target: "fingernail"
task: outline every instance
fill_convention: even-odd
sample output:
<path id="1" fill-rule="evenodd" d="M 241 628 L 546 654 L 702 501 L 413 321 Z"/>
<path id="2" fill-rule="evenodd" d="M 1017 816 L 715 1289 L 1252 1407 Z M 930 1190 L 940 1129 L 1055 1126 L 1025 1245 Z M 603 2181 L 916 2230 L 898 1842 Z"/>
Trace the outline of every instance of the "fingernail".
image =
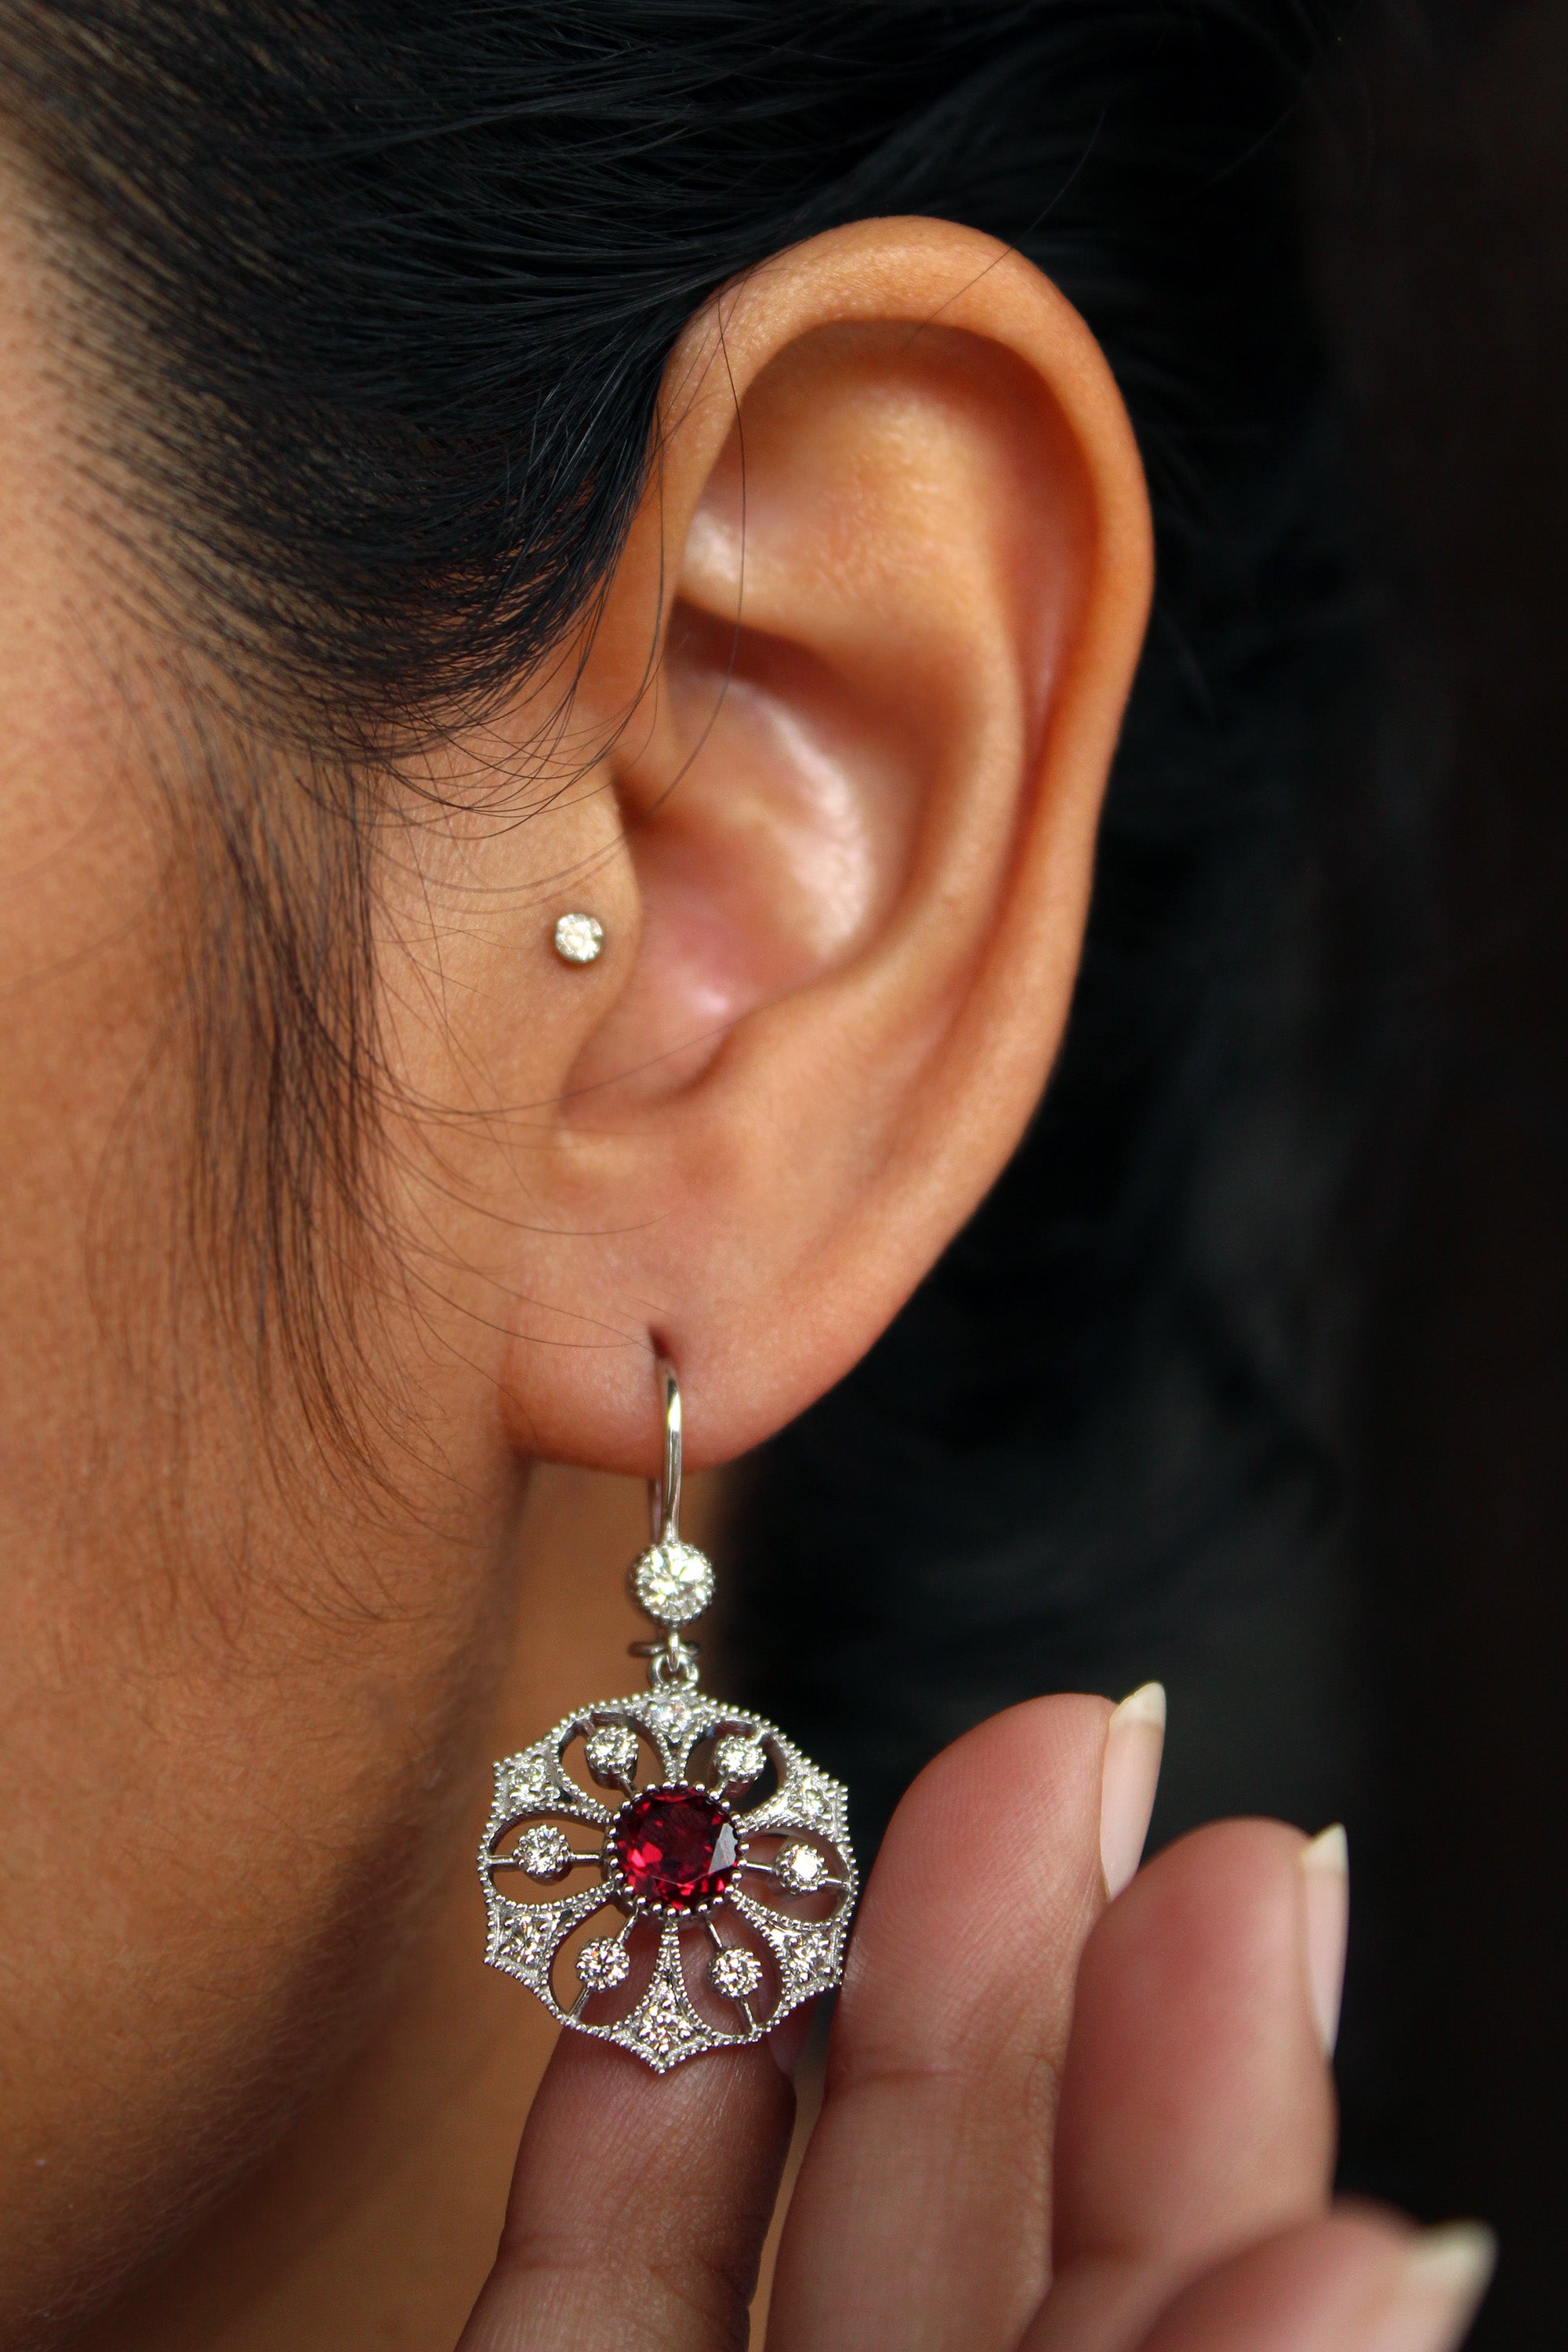
<path id="1" fill-rule="evenodd" d="M 1144 1685 L 1116 1706 L 1108 1727 L 1102 1771 L 1100 1843 L 1102 1871 L 1109 1897 L 1115 1898 L 1137 1872 L 1148 1830 L 1159 1779 L 1166 1720 L 1166 1696 L 1163 1685 L 1156 1681 Z"/>
<path id="2" fill-rule="evenodd" d="M 1495 2268 L 1497 2250 L 1494 2234 L 1480 2223 L 1462 2222 L 1426 2231 L 1411 2245 L 1395 2294 L 1375 2342 L 1375 2352 L 1458 2352 L 1484 2296 Z"/>
<path id="3" fill-rule="evenodd" d="M 1333 2054 L 1339 2027 L 1349 1922 L 1349 1863 L 1347 1836 L 1342 1825 L 1332 1825 L 1302 1849 L 1300 1859 L 1304 1892 L 1303 1933 L 1306 1972 L 1312 2011 L 1326 2059 Z"/>

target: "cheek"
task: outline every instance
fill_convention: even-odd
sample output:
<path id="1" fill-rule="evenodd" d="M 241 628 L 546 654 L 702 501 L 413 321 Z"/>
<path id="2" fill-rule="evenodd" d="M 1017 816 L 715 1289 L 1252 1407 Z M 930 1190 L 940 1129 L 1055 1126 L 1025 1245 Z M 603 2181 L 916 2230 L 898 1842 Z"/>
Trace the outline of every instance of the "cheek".
<path id="1" fill-rule="evenodd" d="M 35 2312 L 140 2263 L 267 2146 L 382 1994 L 452 1848 L 454 1817 L 484 1785 L 484 1688 L 505 1627 L 515 1475 L 475 1397 L 483 1381 L 457 1348 L 432 1364 L 429 1318 L 377 1327 L 363 1372 L 365 1393 L 418 1393 L 419 1430 L 401 1427 L 390 1480 L 327 1461 L 283 1378 L 263 1396 L 255 1363 L 205 1309 L 191 1216 L 192 1122 L 185 1094 L 176 867 L 150 779 L 130 769 L 103 685 L 90 697 L 33 630 L 27 668 L 7 637 L 1 597 L 0 755 L 0 1939 L 5 1990 L 0 2007 L 0 2340 Z"/>
<path id="2" fill-rule="evenodd" d="M 5 2215 L 0 2341 L 36 2309 L 137 2267 L 268 2148 L 383 2000 L 457 1849 L 467 1871 L 476 1833 L 456 1836 L 457 1817 L 482 1810 L 489 1662 L 505 1651 L 506 1548 L 483 1537 L 504 1522 L 505 1496 L 483 1491 L 483 1464 L 455 1462 L 470 1499 L 460 1515 L 445 1489 L 347 1501 L 342 1478 L 320 1481 L 334 1506 L 307 1521 L 253 1455 L 230 1365 L 185 1358 L 179 1411 L 136 1397 L 107 1349 L 83 1372 L 76 1334 L 31 1421 L 7 1432 L 28 1473 L 5 1487 L 0 1621 L 7 1699 L 0 1717 L 0 1806 L 6 1823 L 0 1925 L 6 1983 L 0 2016 L 0 2212 Z M 6 1365 L 37 1333 L 5 1325 Z"/>
<path id="3" fill-rule="evenodd" d="M 353 2033 L 395 1967 L 451 1849 L 455 1817 L 482 1804 L 488 1728 L 482 1697 L 510 1607 L 517 1479 L 468 1321 L 443 1332 L 429 1297 L 387 1306 L 358 1361 L 361 1395 L 404 1402 L 378 1421 L 387 1475 L 355 1469 L 326 1453 L 283 1373 L 264 1385 L 253 1347 L 210 1312 L 194 1201 L 185 942 L 192 818 L 171 824 L 148 731 L 132 723 L 114 681 L 149 676 L 151 652 L 93 604 L 102 551 L 71 537 L 79 494 L 25 304 L 27 272 L 0 257 L 0 2341 L 142 2259 L 255 2158 Z"/>

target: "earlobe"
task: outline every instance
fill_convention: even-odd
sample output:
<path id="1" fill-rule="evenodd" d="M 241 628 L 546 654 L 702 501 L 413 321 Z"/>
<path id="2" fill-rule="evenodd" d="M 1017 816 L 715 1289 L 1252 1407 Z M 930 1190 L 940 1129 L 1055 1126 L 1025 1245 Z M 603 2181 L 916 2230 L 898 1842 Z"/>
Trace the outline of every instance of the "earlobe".
<path id="1" fill-rule="evenodd" d="M 637 961 L 582 1045 L 564 1090 L 554 1177 L 578 1235 L 592 1222 L 603 1239 L 549 1251 L 548 1288 L 571 1291 L 628 1342 L 573 1367 L 521 1328 L 508 1379 L 531 1446 L 574 1460 L 647 1469 L 648 1333 L 676 1357 L 686 1390 L 693 1459 L 725 1459 L 789 1419 L 862 1353 L 1000 1171 L 1043 1086 L 1066 1016 L 1091 876 L 1095 822 L 1147 609 L 1150 537 L 1141 473 L 1119 396 L 1083 323 L 1029 266 L 966 232 L 921 222 L 864 224 L 785 255 L 713 308 L 673 362 L 664 454 L 584 677 L 585 707 L 605 724 L 642 925 Z M 652 595 L 663 656 L 632 725 L 616 709 L 647 643 Z M 539 1253 L 521 1287 L 541 1296 Z"/>

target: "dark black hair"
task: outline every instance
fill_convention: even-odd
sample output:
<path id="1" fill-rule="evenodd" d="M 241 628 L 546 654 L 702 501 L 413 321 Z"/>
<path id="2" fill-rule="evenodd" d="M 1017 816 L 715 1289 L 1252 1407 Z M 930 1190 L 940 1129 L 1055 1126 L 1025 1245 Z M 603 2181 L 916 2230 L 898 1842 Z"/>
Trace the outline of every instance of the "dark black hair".
<path id="1" fill-rule="evenodd" d="M 1281 363 L 1268 239 L 1217 180 L 1287 98 L 1279 69 L 1304 34 L 1290 0 L 1013 0 L 1005 5 L 801 0 L 458 0 L 439 9 L 384 0 L 9 0 L 0 28 L 24 139 L 47 167 L 76 240 L 68 253 L 132 491 L 226 664 L 247 658 L 253 686 L 286 678 L 320 742 L 381 745 L 395 728 L 508 686 L 589 602 L 611 564 L 645 477 L 659 373 L 682 324 L 717 285 L 789 243 L 855 216 L 904 211 L 948 214 L 1026 246 L 1084 307 L 1117 366 L 1161 488 L 1194 486 L 1194 436 L 1225 431 L 1214 395 L 1248 363 Z M 1246 303 L 1233 273 L 1250 247 Z"/>
<path id="2" fill-rule="evenodd" d="M 0 63 L 91 405 L 83 464 L 125 520 L 129 593 L 153 595 L 250 719 L 302 749 L 311 791 L 211 761 L 214 875 L 203 1071 L 234 1148 L 228 1234 L 260 1238 L 296 1362 L 328 1386 L 321 1197 L 353 1193 L 369 1114 L 364 813 L 400 748 L 485 707 L 593 608 L 647 477 L 659 373 L 680 328 L 712 289 L 794 240 L 868 214 L 946 215 L 1019 246 L 1064 288 L 1100 339 L 1130 405 L 1150 476 L 1160 545 L 1157 611 L 1110 795 L 1086 969 L 1061 1068 L 1030 1139 L 992 1201 L 865 1368 L 778 1445 L 757 1484 L 738 1643 L 757 1690 L 853 1773 L 874 1816 L 946 1733 L 1016 1691 L 1159 1662 L 1177 1615 L 1202 1623 L 1205 1594 L 1318 1588 L 1343 1486 L 1334 1388 L 1342 1302 L 1333 1236 L 1363 1051 L 1332 984 L 1386 847 L 1352 709 L 1363 677 L 1331 415 L 1293 202 L 1293 124 L 1329 25 L 1301 0 L 6 0 Z"/>

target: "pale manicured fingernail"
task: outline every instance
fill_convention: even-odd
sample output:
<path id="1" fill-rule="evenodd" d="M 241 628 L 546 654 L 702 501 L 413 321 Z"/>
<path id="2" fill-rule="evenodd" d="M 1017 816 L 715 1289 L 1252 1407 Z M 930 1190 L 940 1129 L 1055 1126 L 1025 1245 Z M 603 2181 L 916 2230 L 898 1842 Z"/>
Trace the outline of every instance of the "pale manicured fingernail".
<path id="1" fill-rule="evenodd" d="M 1336 1824 L 1323 1832 L 1300 1852 L 1304 1894 L 1303 1927 L 1305 1965 L 1311 2006 L 1326 2058 L 1331 2056 L 1337 2041 L 1343 1982 L 1349 1920 L 1349 1846 L 1343 1826 Z"/>
<path id="2" fill-rule="evenodd" d="M 1489 2286 L 1496 2263 L 1496 2242 L 1491 2231 L 1477 2223 L 1462 2222 L 1426 2231 L 1411 2244 L 1397 2291 L 1375 2340 L 1374 2352 L 1458 2352 Z"/>
<path id="3" fill-rule="evenodd" d="M 1166 1695 L 1162 1683 L 1150 1681 L 1121 1702 L 1110 1718 L 1103 1759 L 1100 1825 L 1100 1848 L 1102 1869 L 1109 1897 L 1115 1898 L 1137 1872 L 1150 1822 L 1159 1778 L 1166 1721 Z"/>

